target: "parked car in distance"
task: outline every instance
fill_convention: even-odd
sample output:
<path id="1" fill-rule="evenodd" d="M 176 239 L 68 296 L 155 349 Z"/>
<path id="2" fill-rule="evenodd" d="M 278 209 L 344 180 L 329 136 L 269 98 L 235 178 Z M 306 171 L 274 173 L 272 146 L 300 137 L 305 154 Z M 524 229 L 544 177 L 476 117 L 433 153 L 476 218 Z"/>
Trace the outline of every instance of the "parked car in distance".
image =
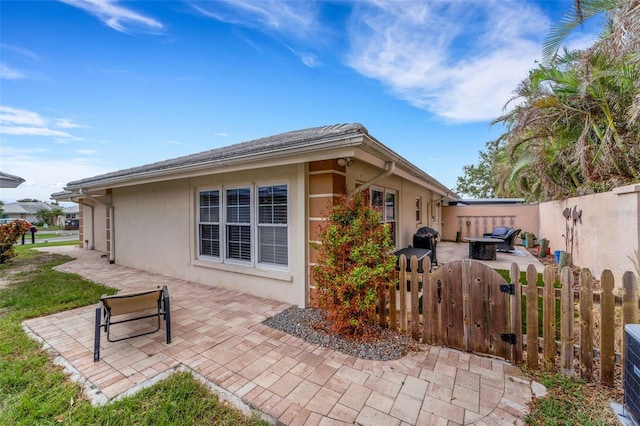
<path id="1" fill-rule="evenodd" d="M 79 228 L 79 220 L 77 219 L 67 219 L 65 222 L 65 230 L 78 230 Z"/>

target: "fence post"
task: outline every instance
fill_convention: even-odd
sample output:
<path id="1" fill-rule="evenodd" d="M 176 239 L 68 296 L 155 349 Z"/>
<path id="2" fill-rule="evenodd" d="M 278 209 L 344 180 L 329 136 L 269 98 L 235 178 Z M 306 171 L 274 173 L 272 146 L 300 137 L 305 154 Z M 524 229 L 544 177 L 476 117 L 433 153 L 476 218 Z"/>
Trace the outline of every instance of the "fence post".
<path id="1" fill-rule="evenodd" d="M 580 323 L 581 327 L 580 334 L 580 378 L 591 382 L 593 370 L 593 300 L 592 286 L 593 280 L 589 269 L 583 268 L 580 273 Z"/>
<path id="2" fill-rule="evenodd" d="M 527 343 L 527 367 L 531 369 L 539 369 L 538 350 L 539 346 L 538 339 L 538 301 L 537 278 L 537 271 L 534 265 L 530 264 L 527 269 L 526 307 L 527 313 L 526 321 Z"/>
<path id="3" fill-rule="evenodd" d="M 615 351 L 615 345 L 614 341 L 615 333 L 615 298 L 613 294 L 614 284 L 614 280 L 613 273 L 609 270 L 604 270 L 601 275 L 601 285 L 602 289 L 601 300 L 600 345 L 601 368 L 600 377 L 601 383 L 606 386 L 612 387 L 614 383 Z"/>
<path id="4" fill-rule="evenodd" d="M 544 268 L 543 279 L 544 283 L 543 296 L 543 362 L 545 371 L 553 371 L 555 367 L 556 350 L 555 343 L 556 339 L 555 298 L 555 291 L 554 287 L 555 275 L 552 267 L 548 266 Z"/>
<path id="5" fill-rule="evenodd" d="M 522 364 L 523 358 L 523 344 L 522 321 L 522 286 L 520 282 L 520 270 L 517 264 L 515 262 L 511 264 L 510 275 L 510 280 L 514 287 L 515 291 L 510 300 L 510 310 L 511 332 L 516 334 L 516 342 L 513 346 L 511 353 L 511 362 L 516 365 Z"/>
<path id="6" fill-rule="evenodd" d="M 401 333 L 405 333 L 407 330 L 407 308 L 406 297 L 407 275 L 406 273 L 407 259 L 405 255 L 401 255 L 400 260 L 399 285 L 400 311 L 400 329 Z"/>
<path id="7" fill-rule="evenodd" d="M 561 295 L 561 370 L 564 375 L 570 377 L 574 377 L 574 368 L 573 364 L 574 354 L 574 315 L 573 274 L 570 267 L 564 267 L 561 272 L 561 280 L 562 284 Z"/>
<path id="8" fill-rule="evenodd" d="M 419 290 L 418 267 L 418 259 L 415 255 L 410 258 L 411 275 L 410 273 L 411 281 L 411 335 L 414 340 L 419 340 L 419 313 L 418 298 Z M 428 257 L 426 261 L 429 261 Z"/>

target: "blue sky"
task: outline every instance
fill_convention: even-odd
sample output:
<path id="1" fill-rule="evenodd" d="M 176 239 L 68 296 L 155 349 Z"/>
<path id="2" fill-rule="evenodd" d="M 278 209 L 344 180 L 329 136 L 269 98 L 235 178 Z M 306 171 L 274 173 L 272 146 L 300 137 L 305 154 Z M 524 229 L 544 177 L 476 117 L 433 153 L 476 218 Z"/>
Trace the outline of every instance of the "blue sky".
<path id="1" fill-rule="evenodd" d="M 27 181 L 15 189 L 0 189 L 0 201 L 9 202 L 23 198 L 47 199 L 70 181 L 297 129 L 340 123 L 361 122 L 377 139 L 452 189 L 464 165 L 477 163 L 479 150 L 503 131 L 489 122 L 498 116 L 517 85 L 541 57 L 542 44 L 549 28 L 571 9 L 572 1 L 499 0 L 310 2 L 294 1 L 124 1 L 102 0 L 0 1 L 0 171 L 23 177 Z M 597 29 L 586 28 L 568 41 L 572 48 L 591 44 Z"/>

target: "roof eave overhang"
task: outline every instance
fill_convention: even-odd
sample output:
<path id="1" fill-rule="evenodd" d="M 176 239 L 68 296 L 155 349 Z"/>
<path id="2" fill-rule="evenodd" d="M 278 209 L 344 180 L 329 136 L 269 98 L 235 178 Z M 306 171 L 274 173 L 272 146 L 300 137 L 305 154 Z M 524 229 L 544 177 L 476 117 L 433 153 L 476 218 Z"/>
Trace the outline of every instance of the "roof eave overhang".
<path id="1" fill-rule="evenodd" d="M 458 195 L 443 185 L 435 179 L 409 162 L 398 154 L 381 143 L 371 136 L 366 136 L 362 150 L 374 156 L 378 156 L 380 162 L 377 166 L 383 168 L 386 162 L 394 162 L 396 168 L 394 174 L 427 188 L 439 195 L 444 199 L 457 200 L 461 198 Z M 364 155 L 356 155 L 356 158 L 364 157 Z M 372 160 L 368 162 L 376 165 Z"/>
<path id="2" fill-rule="evenodd" d="M 245 154 L 222 159 L 218 159 L 180 166 L 170 167 L 158 170 L 144 171 L 132 174 L 102 179 L 91 182 L 68 185 L 65 190 L 73 194 L 72 197 L 80 197 L 80 190 L 91 191 L 96 191 L 141 184 L 212 174 L 227 173 L 255 167 L 264 167 L 279 166 L 297 163 L 304 159 L 304 161 L 314 161 L 334 158 L 342 156 L 354 156 L 356 147 L 362 144 L 364 135 L 359 134 L 346 138 L 342 137 L 331 140 L 323 139 L 297 147 L 285 147 L 264 152 Z"/>

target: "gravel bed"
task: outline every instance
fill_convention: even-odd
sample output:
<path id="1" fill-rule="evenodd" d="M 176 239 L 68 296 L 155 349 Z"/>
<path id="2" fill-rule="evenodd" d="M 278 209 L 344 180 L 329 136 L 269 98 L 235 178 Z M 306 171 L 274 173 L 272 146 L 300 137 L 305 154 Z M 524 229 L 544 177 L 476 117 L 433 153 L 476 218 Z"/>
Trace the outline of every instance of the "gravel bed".
<path id="1" fill-rule="evenodd" d="M 374 341 L 362 342 L 352 340 L 326 331 L 323 325 L 325 321 L 320 311 L 316 309 L 292 307 L 262 322 L 266 325 L 302 339 L 307 342 L 341 352 L 345 354 L 364 359 L 385 361 L 399 359 L 409 352 L 418 349 L 418 344 L 409 337 L 387 329 L 379 329 L 379 335 Z"/>

